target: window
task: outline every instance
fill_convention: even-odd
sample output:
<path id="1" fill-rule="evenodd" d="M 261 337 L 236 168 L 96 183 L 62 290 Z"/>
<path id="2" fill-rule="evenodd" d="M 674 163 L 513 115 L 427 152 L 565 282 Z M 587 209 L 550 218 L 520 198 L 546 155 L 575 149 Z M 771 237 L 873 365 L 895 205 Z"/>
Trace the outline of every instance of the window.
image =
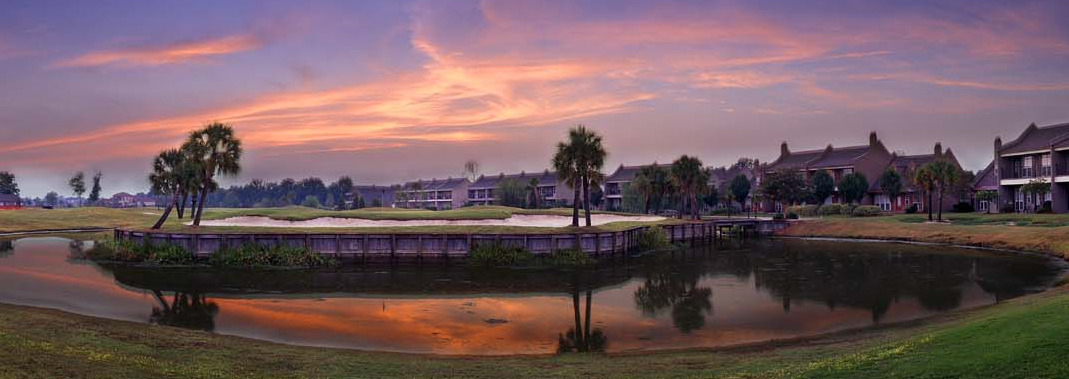
<path id="1" fill-rule="evenodd" d="M 1025 156 L 1021 161 L 1021 170 L 1020 170 L 1022 178 L 1029 178 L 1034 177 L 1034 164 L 1032 156 Z"/>
<path id="2" fill-rule="evenodd" d="M 1025 209 L 1025 197 L 1023 192 L 1019 188 L 1015 190 L 1015 200 L 1014 205 L 1015 211 L 1019 212 L 1023 212 Z"/>
<path id="3" fill-rule="evenodd" d="M 978 210 L 983 211 L 987 211 L 989 208 L 989 202 L 986 200 L 982 200 L 978 202 Z"/>
<path id="4" fill-rule="evenodd" d="M 881 210 L 886 212 L 891 210 L 891 204 L 890 200 L 888 196 L 884 194 L 876 195 L 875 203 L 881 208 Z"/>
<path id="5" fill-rule="evenodd" d="M 1052 175 L 1051 154 L 1043 154 L 1041 157 L 1040 175 L 1046 177 Z"/>

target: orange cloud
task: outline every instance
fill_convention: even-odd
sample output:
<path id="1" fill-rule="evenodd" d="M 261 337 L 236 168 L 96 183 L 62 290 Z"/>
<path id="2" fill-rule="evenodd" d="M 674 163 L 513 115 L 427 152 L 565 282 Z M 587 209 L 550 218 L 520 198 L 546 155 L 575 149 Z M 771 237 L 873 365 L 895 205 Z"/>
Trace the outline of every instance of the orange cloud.
<path id="1" fill-rule="evenodd" d="M 214 56 L 225 55 L 259 48 L 263 42 L 259 37 L 251 34 L 239 34 L 219 38 L 175 43 L 164 46 L 158 46 L 99 51 L 91 52 L 66 60 L 54 63 L 52 67 L 81 67 L 111 65 L 144 66 L 156 66 L 173 64 L 203 59 Z"/>

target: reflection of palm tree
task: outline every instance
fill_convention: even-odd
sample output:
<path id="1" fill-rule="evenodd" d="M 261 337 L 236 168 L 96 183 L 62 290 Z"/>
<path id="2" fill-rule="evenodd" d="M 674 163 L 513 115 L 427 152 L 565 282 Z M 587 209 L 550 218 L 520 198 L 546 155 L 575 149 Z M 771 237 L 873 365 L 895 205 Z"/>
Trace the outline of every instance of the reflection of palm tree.
<path id="1" fill-rule="evenodd" d="M 586 290 L 586 301 L 585 328 L 580 310 L 580 297 L 578 289 L 572 293 L 575 326 L 566 332 L 559 335 L 558 342 L 558 353 L 575 352 L 604 352 L 607 345 L 607 338 L 601 329 L 597 329 L 591 330 L 591 313 L 592 291 Z"/>
<path id="2" fill-rule="evenodd" d="M 711 289 L 707 287 L 698 287 L 697 276 L 690 278 L 670 273 L 653 274 L 646 279 L 645 283 L 634 292 L 634 299 L 637 307 L 647 316 L 656 316 L 664 310 L 670 309 L 674 327 L 682 332 L 687 333 L 702 328 L 705 321 L 705 316 L 712 313 Z"/>
<path id="3" fill-rule="evenodd" d="M 176 292 L 168 305 L 161 292 L 153 289 L 153 293 L 159 304 L 159 307 L 154 306 L 150 318 L 151 323 L 190 329 L 210 331 L 214 330 L 214 317 L 219 313 L 219 306 L 214 302 L 208 300 L 204 294 Z"/>

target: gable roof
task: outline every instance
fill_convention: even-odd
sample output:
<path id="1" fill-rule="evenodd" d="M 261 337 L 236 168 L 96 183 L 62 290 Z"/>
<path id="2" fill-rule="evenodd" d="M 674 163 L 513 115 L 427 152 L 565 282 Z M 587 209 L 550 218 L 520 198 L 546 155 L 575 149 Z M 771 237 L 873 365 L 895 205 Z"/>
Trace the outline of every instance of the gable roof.
<path id="1" fill-rule="evenodd" d="M 437 191 L 446 190 L 452 190 L 460 186 L 470 182 L 465 178 L 448 178 L 446 179 L 418 180 L 418 181 L 407 182 L 402 186 L 402 190 L 410 190 L 413 185 L 418 182 L 420 184 L 423 191 L 429 191 L 433 190 Z"/>
<path id="2" fill-rule="evenodd" d="M 498 175 L 482 175 L 474 182 L 469 187 L 469 189 L 487 189 L 494 188 L 503 180 L 508 179 L 519 180 L 525 185 L 532 179 L 538 179 L 539 187 L 556 186 L 558 182 L 558 173 L 555 171 L 546 171 L 530 173 L 522 172 L 518 174 L 506 174 L 502 173 Z"/>
<path id="3" fill-rule="evenodd" d="M 618 167 L 616 171 L 605 179 L 605 182 L 630 182 L 642 168 L 654 165 L 666 169 L 670 169 L 671 164 L 659 164 L 655 163 L 649 165 L 627 166 L 622 165 Z"/>
<path id="4" fill-rule="evenodd" d="M 1010 154 L 1049 149 L 1055 145 L 1060 145 L 1069 141 L 1069 123 L 1058 124 L 1041 127 L 1031 124 L 1019 135 L 1017 139 L 1003 145 L 999 150 L 999 154 Z"/>
<path id="5" fill-rule="evenodd" d="M 807 167 L 812 168 L 826 168 L 846 166 L 852 165 L 855 160 L 868 152 L 871 146 L 866 145 L 854 146 L 838 148 L 833 148 L 822 156 L 813 161 L 807 162 Z"/>
<path id="6" fill-rule="evenodd" d="M 976 176 L 972 184 L 974 190 L 998 190 L 998 182 L 995 177 L 994 172 L 994 161 L 992 161 L 980 172 Z"/>
<path id="7" fill-rule="evenodd" d="M 830 144 L 823 149 L 809 150 L 794 152 L 790 151 L 786 142 L 781 142 L 780 155 L 776 160 L 765 166 L 764 171 L 773 171 L 781 169 L 815 169 L 853 166 L 855 161 L 874 151 L 888 152 L 874 131 L 869 136 L 869 143 L 865 145 L 859 145 L 835 148 Z"/>

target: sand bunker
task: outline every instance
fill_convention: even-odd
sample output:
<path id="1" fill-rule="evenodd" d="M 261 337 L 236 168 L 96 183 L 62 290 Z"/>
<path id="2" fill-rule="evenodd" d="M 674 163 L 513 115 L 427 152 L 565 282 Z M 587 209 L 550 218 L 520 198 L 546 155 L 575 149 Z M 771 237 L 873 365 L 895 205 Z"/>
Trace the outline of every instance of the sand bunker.
<path id="1" fill-rule="evenodd" d="M 455 225 L 460 226 L 511 226 L 534 227 L 565 227 L 571 224 L 571 216 L 541 215 L 514 215 L 504 219 L 448 220 L 373 220 L 354 218 L 325 217 L 302 221 L 295 221 L 279 220 L 258 216 L 248 216 L 234 217 L 217 220 L 202 220 L 201 225 L 208 226 L 282 227 L 306 227 L 310 228 L 323 227 L 390 227 Z M 664 221 L 664 217 L 652 216 L 626 216 L 606 214 L 592 214 L 591 219 L 592 225 L 600 225 L 613 222 L 627 221 L 642 222 Z"/>

